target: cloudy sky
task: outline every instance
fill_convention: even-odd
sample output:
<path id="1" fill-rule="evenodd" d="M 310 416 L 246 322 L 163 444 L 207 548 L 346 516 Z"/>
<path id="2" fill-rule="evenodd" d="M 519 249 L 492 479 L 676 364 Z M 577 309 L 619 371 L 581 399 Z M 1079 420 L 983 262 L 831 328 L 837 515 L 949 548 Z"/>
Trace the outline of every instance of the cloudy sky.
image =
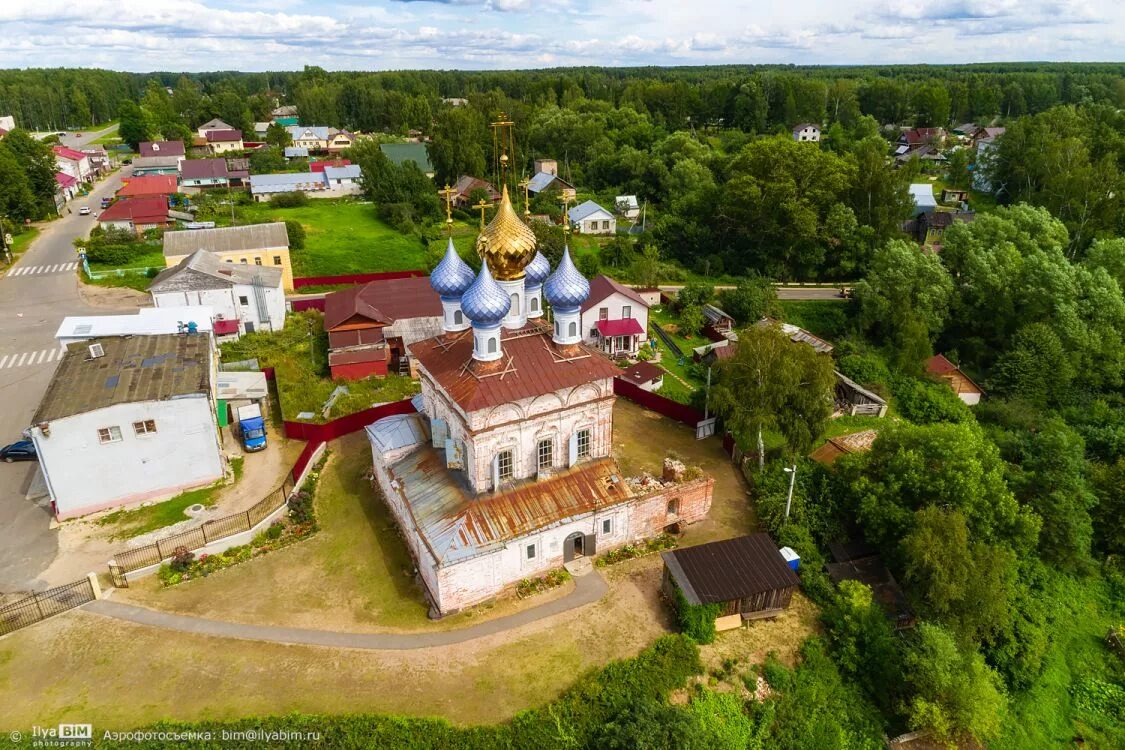
<path id="1" fill-rule="evenodd" d="M 244 70 L 297 69 L 309 63 L 333 70 L 425 68 L 519 68 L 582 65 L 675 65 L 720 63 L 939 63 L 1034 60 L 1071 61 L 1125 61 L 1125 3 L 1120 0 L 773 0 L 353 0 L 326 2 L 311 0 L 1 0 L 0 7 L 0 67 L 82 66 L 134 71 L 239 69 Z"/>

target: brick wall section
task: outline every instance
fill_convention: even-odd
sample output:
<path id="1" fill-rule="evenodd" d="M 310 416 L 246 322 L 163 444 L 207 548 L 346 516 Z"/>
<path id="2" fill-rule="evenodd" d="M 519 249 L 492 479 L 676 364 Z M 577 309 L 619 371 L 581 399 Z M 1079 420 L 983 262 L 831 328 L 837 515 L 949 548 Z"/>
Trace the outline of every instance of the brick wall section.
<path id="1" fill-rule="evenodd" d="M 645 539 L 657 536 L 669 525 L 675 523 L 686 525 L 703 520 L 709 512 L 713 494 L 714 478 L 707 476 L 666 489 L 642 499 L 634 512 L 633 537 L 638 540 Z M 678 513 L 671 516 L 668 512 L 668 503 L 674 500 L 678 505 Z"/>

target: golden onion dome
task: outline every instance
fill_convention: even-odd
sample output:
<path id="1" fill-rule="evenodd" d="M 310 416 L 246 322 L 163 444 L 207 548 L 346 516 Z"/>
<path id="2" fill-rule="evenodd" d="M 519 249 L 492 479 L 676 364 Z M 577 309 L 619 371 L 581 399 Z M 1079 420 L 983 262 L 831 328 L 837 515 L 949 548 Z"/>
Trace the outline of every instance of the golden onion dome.
<path id="1" fill-rule="evenodd" d="M 478 237 L 476 246 L 479 256 L 487 262 L 494 277 L 498 280 L 517 280 L 523 277 L 525 268 L 535 256 L 537 242 L 534 233 L 518 216 L 512 205 L 506 184 L 503 188 L 498 210 L 495 215 Z"/>

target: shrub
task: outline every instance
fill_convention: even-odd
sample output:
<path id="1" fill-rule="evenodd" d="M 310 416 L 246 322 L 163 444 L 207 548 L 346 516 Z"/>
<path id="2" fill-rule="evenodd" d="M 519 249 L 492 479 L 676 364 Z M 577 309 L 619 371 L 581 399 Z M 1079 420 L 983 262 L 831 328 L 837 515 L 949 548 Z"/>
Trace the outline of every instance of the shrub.
<path id="1" fill-rule="evenodd" d="M 882 358 L 874 354 L 857 354 L 844 355 L 838 362 L 838 369 L 849 378 L 864 386 L 883 385 L 890 381 L 891 375 L 888 367 Z"/>
<path id="2" fill-rule="evenodd" d="M 303 524 L 313 520 L 313 510 L 312 495 L 310 491 L 306 489 L 302 489 L 289 498 L 288 503 L 289 511 L 289 515 L 293 522 L 297 524 Z"/>
<path id="3" fill-rule="evenodd" d="M 178 573 L 182 573 L 188 570 L 196 559 L 194 553 L 183 546 L 179 546 L 175 550 L 169 566 L 171 570 Z"/>
<path id="4" fill-rule="evenodd" d="M 284 525 L 279 521 L 274 521 L 267 529 L 265 533 L 266 538 L 270 540 L 275 540 L 280 537 L 284 530 Z"/>
<path id="5" fill-rule="evenodd" d="M 304 227 L 299 221 L 288 219 L 285 222 L 290 248 L 294 250 L 304 249 L 306 240 L 306 232 Z"/>
<path id="6" fill-rule="evenodd" d="M 682 633 L 700 644 L 709 644 L 713 642 L 716 636 L 715 620 L 721 613 L 721 606 L 715 603 L 695 605 L 688 602 L 678 587 L 673 586 L 678 624 Z"/>
<path id="7" fill-rule="evenodd" d="M 970 421 L 974 418 L 968 407 L 946 383 L 907 377 L 893 379 L 891 386 L 897 407 L 904 417 L 917 424 L 930 424 L 938 422 L 951 422 L 958 423 Z"/>
<path id="8" fill-rule="evenodd" d="M 276 208 L 289 208 L 307 206 L 309 199 L 306 193 L 302 191 L 293 191 L 295 192 L 282 193 L 272 196 L 269 201 L 270 206 Z"/>

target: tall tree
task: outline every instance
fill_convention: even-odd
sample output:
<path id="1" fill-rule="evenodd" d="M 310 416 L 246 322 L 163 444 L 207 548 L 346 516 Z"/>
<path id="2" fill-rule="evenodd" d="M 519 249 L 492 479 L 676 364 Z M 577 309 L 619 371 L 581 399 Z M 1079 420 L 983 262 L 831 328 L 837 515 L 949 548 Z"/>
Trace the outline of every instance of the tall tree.
<path id="1" fill-rule="evenodd" d="M 439 112 L 435 122 L 432 140 L 427 146 L 427 151 L 435 173 L 435 180 L 440 184 L 453 184 L 461 175 L 487 176 L 484 145 L 487 136 L 484 118 L 473 107 L 448 107 Z"/>

